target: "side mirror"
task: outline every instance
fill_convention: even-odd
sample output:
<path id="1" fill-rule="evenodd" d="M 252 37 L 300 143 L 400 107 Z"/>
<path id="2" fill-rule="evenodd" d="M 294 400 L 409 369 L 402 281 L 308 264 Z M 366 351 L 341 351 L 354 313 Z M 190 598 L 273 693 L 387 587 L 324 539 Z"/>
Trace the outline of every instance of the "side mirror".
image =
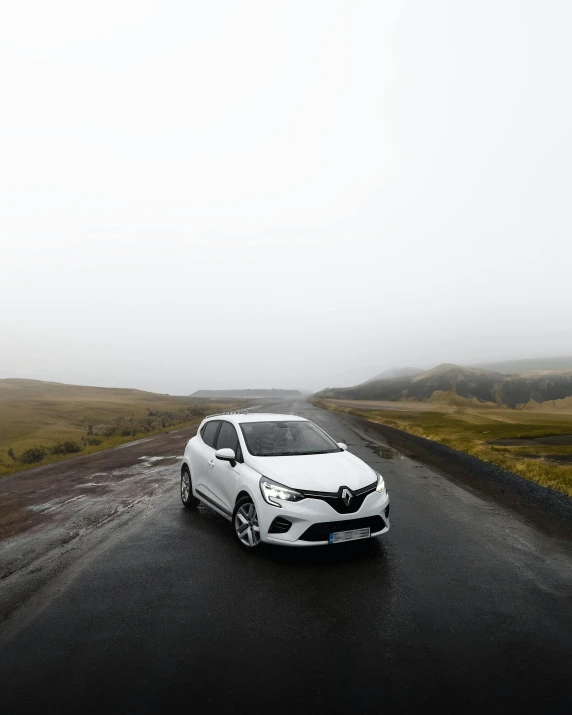
<path id="1" fill-rule="evenodd" d="M 338 445 L 342 450 L 347 451 L 348 448 L 346 444 L 342 442 L 337 442 Z"/>
<path id="2" fill-rule="evenodd" d="M 220 460 L 230 462 L 233 467 L 236 462 L 236 456 L 234 451 L 230 448 L 222 448 L 215 451 L 215 457 Z"/>

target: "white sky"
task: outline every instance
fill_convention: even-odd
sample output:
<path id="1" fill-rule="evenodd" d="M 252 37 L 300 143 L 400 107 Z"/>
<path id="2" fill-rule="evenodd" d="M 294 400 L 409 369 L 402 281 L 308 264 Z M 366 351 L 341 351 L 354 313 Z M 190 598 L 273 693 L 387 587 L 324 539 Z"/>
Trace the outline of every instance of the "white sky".
<path id="1" fill-rule="evenodd" d="M 376 1 L 147 2 L 143 0 L 4 2 L 0 4 L 0 377 L 15 376 L 186 393 L 205 387 L 298 387 L 312 389 L 361 381 L 389 366 L 465 362 L 572 353 L 572 94 L 570 90 L 572 6 L 569 2 L 509 0 L 388 2 Z"/>

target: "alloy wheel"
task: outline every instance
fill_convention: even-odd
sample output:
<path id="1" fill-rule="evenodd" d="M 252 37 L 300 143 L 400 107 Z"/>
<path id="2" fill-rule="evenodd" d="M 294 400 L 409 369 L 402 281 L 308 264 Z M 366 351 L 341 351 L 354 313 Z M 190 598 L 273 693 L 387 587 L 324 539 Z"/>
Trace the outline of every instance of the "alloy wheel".
<path id="1" fill-rule="evenodd" d="M 188 472 L 184 471 L 181 478 L 181 497 L 183 502 L 186 503 L 189 499 L 191 487 L 190 482 L 190 476 Z"/>
<path id="2" fill-rule="evenodd" d="M 236 513 L 234 523 L 235 529 L 238 537 L 242 544 L 248 547 L 255 547 L 260 541 L 260 533 L 256 509 L 253 503 L 249 502 L 240 506 Z"/>

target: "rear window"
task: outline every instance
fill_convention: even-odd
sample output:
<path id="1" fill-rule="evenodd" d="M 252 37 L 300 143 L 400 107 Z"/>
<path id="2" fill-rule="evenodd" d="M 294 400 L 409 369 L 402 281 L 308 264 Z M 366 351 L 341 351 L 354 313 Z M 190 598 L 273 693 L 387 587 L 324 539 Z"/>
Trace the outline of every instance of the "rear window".
<path id="1" fill-rule="evenodd" d="M 220 421 L 217 420 L 208 422 L 203 428 L 201 432 L 201 436 L 204 442 L 209 446 L 214 448 L 214 442 L 217 431 L 220 424 Z"/>

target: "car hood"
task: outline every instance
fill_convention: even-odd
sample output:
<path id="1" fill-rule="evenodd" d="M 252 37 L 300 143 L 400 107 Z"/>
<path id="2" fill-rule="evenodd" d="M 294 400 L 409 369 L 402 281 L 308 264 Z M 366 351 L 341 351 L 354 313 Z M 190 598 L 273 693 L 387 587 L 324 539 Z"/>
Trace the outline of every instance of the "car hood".
<path id="1" fill-rule="evenodd" d="M 295 489 L 313 491 L 336 492 L 341 486 L 345 486 L 354 491 L 371 484 L 376 480 L 375 472 L 367 464 L 354 455 L 346 451 L 323 454 L 264 457 L 258 457 L 250 456 L 246 461 L 263 475 L 284 485 Z"/>

